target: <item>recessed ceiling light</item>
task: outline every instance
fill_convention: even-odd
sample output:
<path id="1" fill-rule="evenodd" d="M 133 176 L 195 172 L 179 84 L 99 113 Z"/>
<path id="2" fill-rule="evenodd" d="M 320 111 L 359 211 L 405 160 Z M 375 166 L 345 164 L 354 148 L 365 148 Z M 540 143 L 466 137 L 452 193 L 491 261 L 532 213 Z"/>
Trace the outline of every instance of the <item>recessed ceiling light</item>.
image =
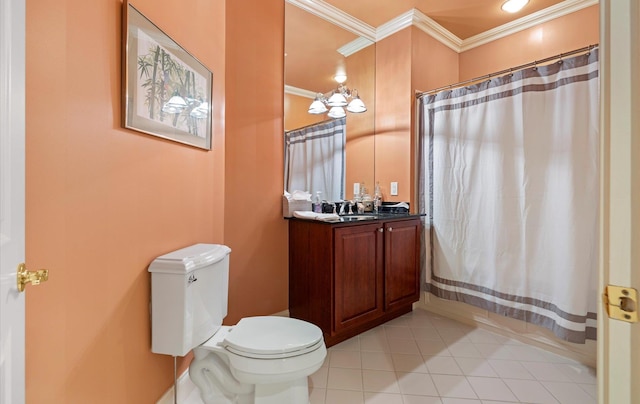
<path id="1" fill-rule="evenodd" d="M 530 1 L 528 0 L 508 0 L 501 6 L 502 10 L 510 13 L 514 13 L 519 11 Z"/>

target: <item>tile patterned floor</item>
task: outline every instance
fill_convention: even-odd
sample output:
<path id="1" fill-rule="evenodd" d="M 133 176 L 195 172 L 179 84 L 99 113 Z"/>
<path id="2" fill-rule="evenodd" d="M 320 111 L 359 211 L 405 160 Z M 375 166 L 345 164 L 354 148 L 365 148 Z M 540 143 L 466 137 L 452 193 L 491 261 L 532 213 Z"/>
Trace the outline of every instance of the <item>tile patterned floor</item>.
<path id="1" fill-rule="evenodd" d="M 595 370 L 574 361 L 485 330 L 475 328 L 419 309 L 330 348 L 324 364 L 309 380 L 311 404 L 497 404 L 501 403 L 584 404 L 597 404 Z M 187 399 L 188 404 L 201 403 L 197 389 Z"/>
<path id="2" fill-rule="evenodd" d="M 422 310 L 415 311 L 330 348 L 323 367 L 310 377 L 311 404 L 490 404 L 503 403 L 582 404 L 597 403 L 595 370 L 574 361 L 485 330 L 474 328 Z"/>

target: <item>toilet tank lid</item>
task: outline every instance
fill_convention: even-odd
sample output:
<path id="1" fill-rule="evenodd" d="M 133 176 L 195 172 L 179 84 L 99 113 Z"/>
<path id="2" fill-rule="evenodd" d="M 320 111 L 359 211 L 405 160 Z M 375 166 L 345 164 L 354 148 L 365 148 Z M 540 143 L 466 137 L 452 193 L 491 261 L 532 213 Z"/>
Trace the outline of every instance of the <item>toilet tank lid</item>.
<path id="1" fill-rule="evenodd" d="M 223 259 L 230 254 L 231 250 L 228 246 L 216 244 L 196 244 L 160 256 L 153 260 L 148 269 L 149 272 L 162 273 L 185 274 L 208 265 L 213 264 Z"/>

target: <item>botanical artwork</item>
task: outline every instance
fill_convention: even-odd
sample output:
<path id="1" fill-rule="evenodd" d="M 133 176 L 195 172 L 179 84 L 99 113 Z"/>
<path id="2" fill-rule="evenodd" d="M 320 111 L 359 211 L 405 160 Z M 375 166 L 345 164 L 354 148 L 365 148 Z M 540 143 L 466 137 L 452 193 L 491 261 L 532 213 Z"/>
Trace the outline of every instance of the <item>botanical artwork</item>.
<path id="1" fill-rule="evenodd" d="M 198 75 L 170 52 L 139 30 L 138 35 L 138 44 L 137 67 L 139 80 L 137 102 L 137 110 L 142 116 L 185 131 L 190 134 L 202 137 L 206 135 L 206 119 L 208 108 L 208 104 L 205 78 Z"/>
<path id="2" fill-rule="evenodd" d="M 123 39 L 124 75 L 124 127 L 208 150 L 211 148 L 211 134 L 212 112 L 211 99 L 213 75 L 207 68 L 125 0 L 126 14 Z"/>

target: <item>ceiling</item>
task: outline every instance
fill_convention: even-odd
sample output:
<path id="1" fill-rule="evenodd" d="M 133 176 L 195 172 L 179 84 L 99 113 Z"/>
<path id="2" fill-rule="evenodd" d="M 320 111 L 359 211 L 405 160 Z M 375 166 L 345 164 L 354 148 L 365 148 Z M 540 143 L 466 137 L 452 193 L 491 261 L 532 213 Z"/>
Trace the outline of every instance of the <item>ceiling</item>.
<path id="1" fill-rule="evenodd" d="M 520 12 L 512 14 L 502 11 L 501 6 L 505 0 L 323 0 L 327 3 L 374 27 L 379 26 L 406 12 L 415 8 L 461 39 L 465 39 L 553 5 L 562 2 L 562 0 L 531 0 Z"/>
<path id="2" fill-rule="evenodd" d="M 460 40 L 467 39 L 559 3 L 567 3 L 573 0 L 532 0 L 518 13 L 510 14 L 502 11 L 501 6 L 504 0 L 285 0 L 285 84 L 306 90 L 326 92 L 334 87 L 333 76 L 344 62 L 344 56 L 336 51 L 341 47 L 357 39 L 359 35 L 348 31 L 291 3 L 296 3 L 302 7 L 310 5 L 317 9 L 329 9 L 333 15 L 347 13 L 344 17 L 374 30 L 400 16 L 415 9 L 433 20 Z"/>

